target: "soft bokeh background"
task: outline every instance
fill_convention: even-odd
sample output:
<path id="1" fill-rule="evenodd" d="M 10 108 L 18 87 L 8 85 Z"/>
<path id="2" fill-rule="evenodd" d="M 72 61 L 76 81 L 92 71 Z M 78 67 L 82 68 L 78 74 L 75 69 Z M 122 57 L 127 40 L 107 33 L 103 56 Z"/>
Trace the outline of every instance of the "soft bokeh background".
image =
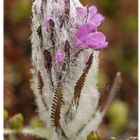
<path id="1" fill-rule="evenodd" d="M 112 82 L 116 72 L 121 71 L 122 72 L 123 80 L 120 91 L 117 96 L 110 108 L 103 122 L 100 127 L 99 131 L 106 140 L 110 136 L 115 136 L 119 140 L 123 140 L 132 135 L 137 135 L 138 109 L 138 77 L 138 44 L 137 36 L 138 29 L 137 7 L 138 3 L 137 0 L 80 0 L 86 5 L 97 5 L 99 10 L 106 18 L 100 29 L 102 31 L 107 35 L 107 39 L 109 42 L 109 48 L 101 52 L 100 59 L 99 83 L 98 85 L 100 90 L 106 82 Z M 24 117 L 24 124 L 26 125 L 30 123 L 37 114 L 36 107 L 32 90 L 30 88 L 30 83 L 31 75 L 30 71 L 31 67 L 31 46 L 30 41 L 31 29 L 31 0 L 5 0 L 4 3 L 4 109 L 9 113 L 8 118 L 18 113 L 22 113 Z M 26 137 L 21 137 L 17 138 L 24 140 L 35 140 L 35 138 L 27 136 Z"/>

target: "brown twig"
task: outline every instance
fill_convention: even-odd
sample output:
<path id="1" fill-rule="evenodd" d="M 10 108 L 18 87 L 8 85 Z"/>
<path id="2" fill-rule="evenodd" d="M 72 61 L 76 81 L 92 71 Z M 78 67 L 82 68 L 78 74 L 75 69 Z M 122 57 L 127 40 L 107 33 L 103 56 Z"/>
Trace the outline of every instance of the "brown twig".
<path id="1" fill-rule="evenodd" d="M 117 93 L 120 87 L 121 81 L 122 83 L 121 72 L 117 72 L 117 73 L 112 86 L 110 90 L 109 96 L 105 106 L 102 112 L 103 117 L 106 112 L 108 108 L 112 102 L 112 101 Z"/>

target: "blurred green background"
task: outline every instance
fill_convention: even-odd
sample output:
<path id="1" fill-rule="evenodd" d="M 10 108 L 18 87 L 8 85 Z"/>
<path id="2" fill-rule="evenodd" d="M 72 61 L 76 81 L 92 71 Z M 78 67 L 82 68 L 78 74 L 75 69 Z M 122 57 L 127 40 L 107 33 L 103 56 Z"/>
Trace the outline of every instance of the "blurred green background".
<path id="1" fill-rule="evenodd" d="M 107 114 L 104 120 L 99 129 L 99 131 L 105 139 L 111 136 L 115 136 L 119 140 L 123 140 L 132 135 L 137 135 L 138 124 L 138 56 L 138 16 L 137 12 L 138 8 L 138 1 L 136 0 L 81 0 L 84 5 L 96 5 L 99 11 L 104 15 L 106 19 L 100 28 L 100 30 L 106 34 L 109 45 L 108 49 L 101 52 L 100 59 L 99 83 L 98 85 L 100 90 L 106 82 L 112 82 L 116 72 L 121 70 L 123 81 L 120 91 L 117 96 L 113 103 L 109 109 Z M 31 31 L 31 0 L 5 0 L 4 3 L 4 107 L 8 113 L 8 118 L 18 113 L 22 113 L 25 121 L 24 124 L 25 125 L 29 124 L 37 114 L 36 106 L 34 100 L 33 92 L 31 91 L 30 87 L 31 71 L 30 73 L 31 65 L 31 45 L 30 41 Z M 18 137 L 18 139 L 25 140 L 35 140 L 35 138 L 27 136 L 26 137 Z"/>

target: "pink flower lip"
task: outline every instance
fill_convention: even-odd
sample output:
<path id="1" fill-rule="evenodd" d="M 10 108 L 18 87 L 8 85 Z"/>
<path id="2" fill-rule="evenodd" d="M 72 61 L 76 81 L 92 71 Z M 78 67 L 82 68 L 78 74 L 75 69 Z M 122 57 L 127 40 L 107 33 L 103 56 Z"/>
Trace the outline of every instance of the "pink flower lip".
<path id="1" fill-rule="evenodd" d="M 84 42 L 82 43 L 86 44 L 84 45 L 90 48 L 98 49 L 102 49 L 107 47 L 108 43 L 107 41 L 106 43 L 106 38 L 104 34 L 100 32 L 93 32 L 95 33 L 90 33 L 86 38 Z"/>
<path id="2" fill-rule="evenodd" d="M 104 34 L 100 32 L 92 32 L 94 33 L 90 33 L 81 37 L 76 40 L 77 45 L 76 43 L 77 48 L 92 48 L 96 50 L 102 49 L 107 47 L 108 46 L 108 42 L 106 42 L 106 38 Z"/>

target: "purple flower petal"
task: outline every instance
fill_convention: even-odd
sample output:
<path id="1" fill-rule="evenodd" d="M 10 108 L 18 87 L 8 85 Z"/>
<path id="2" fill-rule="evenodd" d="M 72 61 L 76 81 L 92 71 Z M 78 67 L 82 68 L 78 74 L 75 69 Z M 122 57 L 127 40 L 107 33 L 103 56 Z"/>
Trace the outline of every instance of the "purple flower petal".
<path id="1" fill-rule="evenodd" d="M 93 23 L 98 27 L 104 19 L 104 17 L 100 14 L 96 14 L 91 18 L 88 20 Z"/>
<path id="2" fill-rule="evenodd" d="M 102 49 L 107 47 L 108 46 L 108 42 L 99 42 L 98 47 L 97 45 L 96 49 Z"/>
<path id="3" fill-rule="evenodd" d="M 101 49 L 107 47 L 108 43 L 107 41 L 106 43 L 106 38 L 104 34 L 100 32 L 96 32 L 94 33 L 90 33 L 87 37 L 85 41 L 83 43 L 90 48 L 99 49 Z"/>
<path id="4" fill-rule="evenodd" d="M 105 35 L 103 33 L 99 32 L 96 32 L 92 34 L 92 37 L 96 39 L 98 41 L 102 41 L 103 43 L 106 39 Z"/>
<path id="5" fill-rule="evenodd" d="M 96 13 L 97 15 L 97 10 L 96 6 L 93 6 L 89 7 L 88 19 L 91 19 Z"/>
<path id="6" fill-rule="evenodd" d="M 64 61 L 64 53 L 58 50 L 56 53 L 55 58 L 56 63 L 58 64 L 62 64 Z"/>
<path id="7" fill-rule="evenodd" d="M 76 10 L 78 14 L 82 17 L 85 17 L 87 14 L 87 8 L 83 7 L 76 7 Z"/>
<path id="8" fill-rule="evenodd" d="M 84 35 L 78 39 L 82 42 L 86 42 L 85 41 L 87 38 L 89 34 L 85 34 L 87 35 Z"/>
<path id="9" fill-rule="evenodd" d="M 98 45 L 98 41 L 93 37 L 91 36 L 93 35 L 90 35 L 86 38 L 85 42 L 82 42 L 89 48 L 94 48 Z M 92 33 L 91 32 L 91 34 L 92 34 Z"/>
<path id="10" fill-rule="evenodd" d="M 45 19 L 45 26 L 47 30 L 49 26 L 49 22 L 52 18 L 49 16 L 48 15 Z"/>
<path id="11" fill-rule="evenodd" d="M 87 23 L 86 23 L 79 27 L 79 28 L 76 33 L 76 38 L 79 38 L 85 35 L 90 33 L 91 32 L 95 32 L 97 29 L 95 24 L 89 22 Z"/>

